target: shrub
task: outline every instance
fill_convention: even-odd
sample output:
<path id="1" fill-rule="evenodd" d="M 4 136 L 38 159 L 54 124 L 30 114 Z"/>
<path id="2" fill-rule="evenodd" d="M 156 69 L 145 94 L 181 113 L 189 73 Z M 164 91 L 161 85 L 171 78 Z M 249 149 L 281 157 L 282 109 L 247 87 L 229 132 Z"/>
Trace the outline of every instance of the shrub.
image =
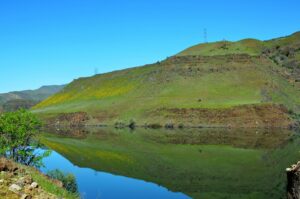
<path id="1" fill-rule="evenodd" d="M 64 188 L 68 191 L 72 193 L 76 193 L 78 192 L 78 188 L 75 176 L 73 174 L 69 173 L 65 173 L 57 169 L 55 170 L 54 170 L 47 172 L 47 176 L 48 176 L 53 179 L 58 180 L 62 182 Z"/>
<path id="2" fill-rule="evenodd" d="M 128 126 L 130 129 L 135 129 L 136 125 L 135 121 L 132 119 L 131 119 Z"/>
<path id="3" fill-rule="evenodd" d="M 295 112 L 291 109 L 289 109 L 288 112 L 288 114 L 293 115 L 294 113 Z"/>
<path id="4" fill-rule="evenodd" d="M 182 123 L 178 125 L 178 128 L 182 129 L 183 127 L 184 129 L 184 123 L 183 125 Z"/>
<path id="5" fill-rule="evenodd" d="M 16 162 L 30 166 L 34 166 L 38 167 L 42 166 L 42 159 L 46 156 L 51 152 L 47 151 L 41 154 L 40 153 L 36 153 L 36 149 L 40 148 L 41 146 L 36 137 L 39 131 L 41 124 L 35 116 L 31 113 L 24 110 L 20 110 L 16 112 L 5 113 L 0 116 L 0 156 L 3 156 Z"/>
<path id="6" fill-rule="evenodd" d="M 174 124 L 172 123 L 167 123 L 166 125 L 165 123 L 165 128 L 169 129 L 173 129 L 174 128 Z"/>
<path id="7" fill-rule="evenodd" d="M 119 121 L 117 121 L 116 123 L 115 121 L 114 127 L 117 128 L 125 128 L 126 126 L 123 122 Z"/>

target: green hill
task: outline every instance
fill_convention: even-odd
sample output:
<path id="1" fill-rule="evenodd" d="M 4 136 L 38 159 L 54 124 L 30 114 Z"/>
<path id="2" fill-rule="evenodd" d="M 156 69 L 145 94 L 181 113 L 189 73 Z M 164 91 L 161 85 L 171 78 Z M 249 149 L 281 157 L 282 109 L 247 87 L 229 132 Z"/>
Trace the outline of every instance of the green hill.
<path id="1" fill-rule="evenodd" d="M 250 39 L 233 42 L 224 41 L 197 45 L 187 49 L 161 62 L 144 66 L 102 74 L 91 77 L 78 79 L 66 86 L 64 90 L 45 100 L 34 107 L 34 112 L 46 119 L 56 122 L 62 118 L 68 118 L 68 120 L 75 120 L 83 114 L 87 115 L 84 122 L 90 124 L 114 124 L 115 122 L 126 123 L 133 119 L 138 125 L 149 124 L 182 124 L 190 126 L 219 126 L 270 127 L 281 126 L 286 127 L 292 124 L 290 113 L 300 114 L 300 32 L 290 36 L 266 41 L 261 41 Z M 80 111 L 79 115 L 73 114 L 73 118 L 61 116 Z"/>
<path id="2" fill-rule="evenodd" d="M 15 110 L 19 108 L 29 108 L 33 106 L 52 95 L 60 91 L 64 86 L 64 85 L 59 86 L 55 85 L 51 86 L 43 86 L 38 89 L 34 90 L 14 91 L 15 92 L 4 93 L 0 94 L 0 109 L 2 109 L 5 111 L 11 111 Z"/>

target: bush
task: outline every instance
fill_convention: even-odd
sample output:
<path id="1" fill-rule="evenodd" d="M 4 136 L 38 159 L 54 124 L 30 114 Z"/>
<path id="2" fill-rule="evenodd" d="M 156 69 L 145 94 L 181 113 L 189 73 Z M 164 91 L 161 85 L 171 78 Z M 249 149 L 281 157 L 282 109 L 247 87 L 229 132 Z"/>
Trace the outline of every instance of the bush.
<path id="1" fill-rule="evenodd" d="M 135 129 L 136 125 L 135 121 L 132 119 L 131 119 L 128 126 L 130 129 Z"/>
<path id="2" fill-rule="evenodd" d="M 42 159 L 46 156 L 51 152 L 47 151 L 42 154 L 36 153 L 36 149 L 41 147 L 40 143 L 37 141 L 36 137 L 39 131 L 41 124 L 37 118 L 31 113 L 24 110 L 20 110 L 16 112 L 3 113 L 0 117 L 0 156 L 7 158 L 28 166 L 35 166 L 37 167 L 42 166 Z"/>
<path id="3" fill-rule="evenodd" d="M 117 121 L 116 123 L 115 121 L 114 127 L 118 129 L 125 128 L 126 127 L 125 123 L 121 122 L 122 121 Z"/>
<path id="4" fill-rule="evenodd" d="M 57 169 L 52 171 L 47 172 L 47 176 L 53 179 L 58 180 L 62 182 L 64 188 L 68 191 L 72 193 L 76 193 L 78 192 L 78 188 L 75 176 L 73 174 L 69 173 L 65 173 Z"/>
<path id="5" fill-rule="evenodd" d="M 167 123 L 166 125 L 165 123 L 165 128 L 169 129 L 173 129 L 174 128 L 174 124 L 172 123 Z"/>
<path id="6" fill-rule="evenodd" d="M 293 115 L 294 113 L 295 112 L 291 109 L 289 109 L 288 112 L 288 114 Z"/>
<path id="7" fill-rule="evenodd" d="M 182 123 L 178 125 L 178 128 L 183 129 L 184 127 L 184 123 L 183 125 Z"/>

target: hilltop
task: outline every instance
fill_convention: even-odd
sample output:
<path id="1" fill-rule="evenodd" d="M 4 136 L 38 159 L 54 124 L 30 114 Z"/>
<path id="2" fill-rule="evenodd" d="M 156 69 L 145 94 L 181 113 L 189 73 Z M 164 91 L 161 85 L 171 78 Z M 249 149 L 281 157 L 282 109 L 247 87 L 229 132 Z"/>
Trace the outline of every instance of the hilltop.
<path id="1" fill-rule="evenodd" d="M 65 123 L 98 124 L 127 124 L 132 121 L 139 125 L 165 125 L 169 126 L 178 125 L 192 126 L 263 127 L 288 127 L 293 125 L 293 117 L 297 117 L 300 111 L 300 31 L 289 36 L 266 41 L 261 41 L 253 39 L 247 39 L 235 42 L 223 41 L 196 45 L 160 62 L 143 66 L 93 76 L 86 78 L 80 78 L 67 85 L 63 90 L 43 101 L 34 107 L 33 111 L 49 122 L 59 124 Z"/>
<path id="2" fill-rule="evenodd" d="M 2 109 L 5 111 L 13 111 L 19 108 L 29 108 L 33 106 L 52 95 L 58 92 L 63 88 L 64 88 L 64 85 L 53 85 L 49 86 L 43 86 L 38 89 L 34 90 L 15 91 L 7 93 L 4 93 L 0 94 L 0 110 Z"/>

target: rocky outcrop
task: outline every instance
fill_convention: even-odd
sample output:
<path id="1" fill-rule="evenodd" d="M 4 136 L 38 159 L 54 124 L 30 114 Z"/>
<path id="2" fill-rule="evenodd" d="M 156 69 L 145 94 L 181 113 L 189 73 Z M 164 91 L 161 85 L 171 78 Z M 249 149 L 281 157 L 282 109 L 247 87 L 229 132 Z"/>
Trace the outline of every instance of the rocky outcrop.
<path id="1" fill-rule="evenodd" d="M 89 117 L 87 113 L 85 112 L 75 112 L 71 113 L 62 113 L 55 117 L 48 120 L 47 121 L 48 126 L 64 126 L 77 127 L 85 125 L 85 124 L 89 119 Z"/>
<path id="2" fill-rule="evenodd" d="M 22 166 L 4 158 L 0 158 L 0 198 L 17 199 L 21 198 L 22 199 L 41 199 L 39 198 L 57 199 L 58 197 L 46 191 L 36 182 L 34 180 L 31 176 L 31 172 L 38 172 L 37 170 L 31 171 L 28 167 Z M 56 181 L 52 183 L 56 185 L 61 188 L 63 187 L 57 185 L 62 183 Z M 44 175 L 40 173 L 41 177 Z M 51 182 L 51 179 L 48 180 Z"/>

